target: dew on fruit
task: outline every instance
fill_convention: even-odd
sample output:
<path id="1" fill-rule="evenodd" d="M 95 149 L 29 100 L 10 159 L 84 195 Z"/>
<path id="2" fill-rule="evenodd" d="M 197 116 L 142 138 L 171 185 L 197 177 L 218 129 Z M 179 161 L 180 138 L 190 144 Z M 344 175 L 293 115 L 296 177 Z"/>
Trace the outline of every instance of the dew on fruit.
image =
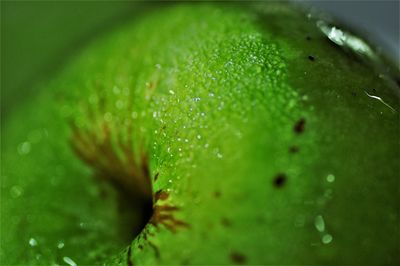
<path id="1" fill-rule="evenodd" d="M 18 147 L 17 150 L 19 155 L 25 155 L 29 154 L 29 153 L 31 150 L 31 143 L 27 141 L 24 141 L 26 142 L 22 142 Z"/>
<path id="2" fill-rule="evenodd" d="M 113 93 L 117 95 L 120 94 L 121 91 L 120 88 L 119 88 L 116 86 L 114 86 L 113 89 Z"/>
<path id="3" fill-rule="evenodd" d="M 33 247 L 38 245 L 38 243 L 36 239 L 32 238 L 30 238 L 28 242 L 30 246 L 32 246 Z"/>
<path id="4" fill-rule="evenodd" d="M 10 191 L 11 197 L 15 199 L 16 198 L 20 197 L 23 193 L 23 188 L 19 186 L 15 186 L 11 187 Z"/>
<path id="5" fill-rule="evenodd" d="M 323 232 L 325 229 L 325 223 L 323 218 L 322 215 L 319 215 L 315 217 L 314 224 L 315 228 L 320 232 Z"/>
<path id="6" fill-rule="evenodd" d="M 196 97 L 194 98 L 193 99 L 194 102 L 198 102 L 202 99 L 200 97 Z"/>
<path id="7" fill-rule="evenodd" d="M 121 110 L 124 106 L 124 104 L 122 100 L 118 100 L 116 103 L 116 108 Z"/>
<path id="8" fill-rule="evenodd" d="M 375 99 L 379 101 L 387 107 L 394 113 L 397 111 L 382 99 L 382 98 L 375 95 L 372 95 L 365 91 L 364 91 L 367 96 L 373 99 Z"/>
<path id="9" fill-rule="evenodd" d="M 333 239 L 332 235 L 328 234 L 325 234 L 323 235 L 321 240 L 323 244 L 327 244 L 331 243 Z"/>
<path id="10" fill-rule="evenodd" d="M 70 258 L 66 256 L 64 258 L 63 256 L 63 261 L 67 264 L 71 266 L 76 266 L 77 264 Z"/>
<path id="11" fill-rule="evenodd" d="M 57 248 L 60 249 L 64 248 L 65 245 L 64 242 L 60 241 L 57 243 Z"/>
<path id="12" fill-rule="evenodd" d="M 112 114 L 110 112 L 106 112 L 103 117 L 105 118 L 103 119 L 107 122 L 111 122 L 112 120 Z"/>
<path id="13" fill-rule="evenodd" d="M 329 174 L 326 178 L 327 182 L 332 183 L 335 181 L 335 176 L 333 174 Z"/>

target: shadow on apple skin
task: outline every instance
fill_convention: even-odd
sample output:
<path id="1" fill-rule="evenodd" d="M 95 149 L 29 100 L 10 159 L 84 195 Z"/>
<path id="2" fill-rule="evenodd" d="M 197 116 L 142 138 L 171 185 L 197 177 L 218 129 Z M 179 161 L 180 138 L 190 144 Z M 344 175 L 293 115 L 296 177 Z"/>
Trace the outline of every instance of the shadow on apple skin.
<path id="1" fill-rule="evenodd" d="M 50 82 L 48 91 L 38 96 L 14 113 L 3 130 L 2 152 L 5 168 L 2 172 L 2 217 L 10 217 L 2 226 L 2 258 L 7 254 L 7 263 L 43 264 L 76 262 L 80 264 L 108 263 L 125 265 L 144 264 L 393 264 L 397 261 L 398 222 L 399 124 L 399 100 L 389 74 L 376 72 L 366 60 L 360 59 L 332 44 L 316 25 L 316 21 L 285 5 L 268 4 L 260 5 L 207 4 L 203 5 L 183 5 L 153 12 L 133 25 L 129 25 L 95 43 L 71 64 L 61 76 Z M 69 122 L 82 130 L 97 128 L 107 121 L 111 131 L 133 141 L 134 156 L 139 156 L 141 146 L 148 152 L 152 193 L 165 192 L 155 204 L 159 222 L 155 223 L 153 218 L 127 248 L 117 256 L 131 234 L 121 237 L 118 191 L 91 178 L 93 169 L 81 163 L 69 145 L 71 130 Z M 126 160 L 116 138 L 111 141 L 115 154 Z M 140 228 L 140 214 L 128 218 Z M 101 109 L 90 115 L 87 110 L 100 105 Z M 393 108 L 395 112 L 380 101 L 367 95 L 375 95 Z M 102 199 L 99 186 L 105 188 L 108 196 Z M 131 134 L 127 129 L 131 122 L 135 126 Z"/>

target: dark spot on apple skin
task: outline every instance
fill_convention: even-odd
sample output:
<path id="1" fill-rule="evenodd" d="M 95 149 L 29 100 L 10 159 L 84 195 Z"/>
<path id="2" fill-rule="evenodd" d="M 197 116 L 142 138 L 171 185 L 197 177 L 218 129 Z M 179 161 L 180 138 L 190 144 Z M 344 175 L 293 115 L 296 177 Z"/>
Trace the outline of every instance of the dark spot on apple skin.
<path id="1" fill-rule="evenodd" d="M 128 266 L 132 266 L 134 265 L 132 261 L 131 256 L 132 251 L 131 246 L 128 247 L 127 258 L 127 264 Z"/>
<path id="2" fill-rule="evenodd" d="M 214 191 L 213 196 L 216 198 L 220 198 L 221 194 L 221 192 L 217 190 L 218 191 Z"/>
<path id="3" fill-rule="evenodd" d="M 159 176 L 159 172 L 157 172 L 154 176 L 153 180 L 154 180 L 155 183 L 157 181 Z"/>
<path id="4" fill-rule="evenodd" d="M 315 57 L 311 55 L 309 55 L 308 58 L 310 61 L 315 61 Z"/>
<path id="5" fill-rule="evenodd" d="M 287 176 L 285 174 L 281 173 L 278 174 L 274 177 L 273 184 L 275 187 L 280 188 L 284 186 L 287 180 Z"/>
<path id="6" fill-rule="evenodd" d="M 294 145 L 289 147 L 289 152 L 293 154 L 300 152 L 299 151 L 299 147 Z"/>
<path id="7" fill-rule="evenodd" d="M 246 263 L 246 259 L 245 255 L 244 255 L 241 253 L 234 251 L 230 253 L 230 258 L 233 263 L 237 264 L 242 265 Z"/>
<path id="8" fill-rule="evenodd" d="M 300 134 L 304 132 L 305 128 L 305 122 L 306 122 L 304 118 L 302 118 L 298 120 L 294 126 L 293 129 L 296 134 Z"/>
<path id="9" fill-rule="evenodd" d="M 306 40 L 309 41 L 311 41 L 312 38 L 310 36 L 306 36 Z"/>
<path id="10" fill-rule="evenodd" d="M 224 217 L 222 218 L 221 219 L 221 224 L 225 227 L 230 227 L 232 224 L 230 220 Z"/>

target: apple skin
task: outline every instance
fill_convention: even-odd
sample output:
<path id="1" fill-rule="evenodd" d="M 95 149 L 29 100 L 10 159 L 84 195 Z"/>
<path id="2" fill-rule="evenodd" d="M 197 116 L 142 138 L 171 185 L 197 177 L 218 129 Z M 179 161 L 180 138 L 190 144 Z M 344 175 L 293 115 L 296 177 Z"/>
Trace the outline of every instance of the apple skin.
<path id="1" fill-rule="evenodd" d="M 128 265 L 155 264 L 394 264 L 399 263 L 399 130 L 399 89 L 391 77 L 399 78 L 399 71 L 388 66 L 391 72 L 378 72 L 372 62 L 334 44 L 317 28 L 315 19 L 307 19 L 304 14 L 289 6 L 280 4 L 246 5 L 220 4 L 177 5 L 155 10 L 139 20 L 96 42 L 74 59 L 61 75 L 50 82 L 41 94 L 22 106 L 9 117 L 2 131 L 2 219 L 9 218 L 1 227 L 2 259 L 8 264 L 34 264 L 67 263 L 72 260 L 80 264 L 100 263 Z M 116 183 L 137 198 L 154 200 L 153 215 L 147 225 L 134 239 L 125 217 L 120 215 L 117 191 L 105 184 L 104 179 Z M 133 227 L 140 227 L 141 214 L 133 200 L 128 202 L 134 213 L 129 219 Z M 151 196 L 139 185 L 133 186 L 130 178 L 141 180 L 144 175 L 150 178 Z M 145 165 L 141 174 L 124 171 L 133 165 Z M 92 179 L 93 172 L 103 177 Z"/>

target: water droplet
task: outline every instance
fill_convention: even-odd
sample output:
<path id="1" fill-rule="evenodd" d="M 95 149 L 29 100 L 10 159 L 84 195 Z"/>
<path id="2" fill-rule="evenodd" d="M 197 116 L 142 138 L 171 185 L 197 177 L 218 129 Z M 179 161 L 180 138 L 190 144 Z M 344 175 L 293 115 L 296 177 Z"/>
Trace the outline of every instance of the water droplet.
<path id="1" fill-rule="evenodd" d="M 28 154 L 31 150 L 31 143 L 27 141 L 26 141 L 22 143 L 18 146 L 18 152 L 20 155 L 24 155 Z"/>
<path id="2" fill-rule="evenodd" d="M 323 232 L 325 229 L 325 225 L 323 217 L 321 215 L 317 215 L 319 216 L 316 216 L 314 223 L 315 227 L 319 232 Z"/>
<path id="3" fill-rule="evenodd" d="M 96 104 L 97 102 L 97 96 L 95 94 L 91 94 L 93 95 L 90 95 L 89 99 L 89 103 L 92 104 Z"/>
<path id="4" fill-rule="evenodd" d="M 156 118 L 157 116 L 157 112 L 154 111 L 153 114 L 153 118 Z"/>
<path id="5" fill-rule="evenodd" d="M 116 108 L 118 109 L 122 109 L 124 106 L 124 104 L 122 100 L 118 100 L 116 103 Z"/>
<path id="6" fill-rule="evenodd" d="M 214 97 L 214 93 L 210 92 L 209 95 L 210 97 Z"/>
<path id="7" fill-rule="evenodd" d="M 197 139 L 201 139 L 201 135 L 197 135 Z"/>
<path id="8" fill-rule="evenodd" d="M 158 69 L 161 69 L 163 67 L 159 64 L 157 64 L 154 66 Z"/>
<path id="9" fill-rule="evenodd" d="M 223 155 L 221 153 L 217 153 L 217 158 L 221 159 L 222 157 L 223 159 Z"/>
<path id="10" fill-rule="evenodd" d="M 112 120 L 112 114 L 110 112 L 106 112 L 104 115 L 104 120 L 108 122 L 111 122 Z"/>
<path id="11" fill-rule="evenodd" d="M 322 239 L 322 243 L 324 244 L 328 244 L 331 243 L 333 239 L 332 235 L 328 234 L 324 234 L 326 235 L 323 235 Z"/>
<path id="12" fill-rule="evenodd" d="M 120 89 L 116 86 L 114 86 L 113 89 L 113 93 L 115 94 L 119 94 L 120 93 Z"/>
<path id="13" fill-rule="evenodd" d="M 172 90 L 169 90 L 169 92 L 172 96 L 173 95 L 176 93 Z"/>
<path id="14" fill-rule="evenodd" d="M 60 241 L 59 243 L 58 241 L 57 247 L 58 249 L 62 249 L 65 245 L 64 242 Z"/>
<path id="15" fill-rule="evenodd" d="M 196 97 L 192 99 L 194 100 L 193 101 L 197 102 L 201 100 L 201 98 L 200 97 Z"/>
<path id="16" fill-rule="evenodd" d="M 33 247 L 38 245 L 37 241 L 33 238 L 30 238 L 29 241 L 29 245 Z"/>
<path id="17" fill-rule="evenodd" d="M 20 187 L 18 186 L 14 186 L 10 189 L 10 193 L 13 198 L 17 198 L 22 195 L 23 191 L 24 190 Z"/>
<path id="18" fill-rule="evenodd" d="M 335 176 L 331 174 L 329 174 L 326 178 L 327 182 L 331 183 L 335 181 Z"/>
<path id="19" fill-rule="evenodd" d="M 77 266 L 77 265 L 71 258 L 67 257 L 63 257 L 63 261 L 69 265 L 72 266 Z"/>

